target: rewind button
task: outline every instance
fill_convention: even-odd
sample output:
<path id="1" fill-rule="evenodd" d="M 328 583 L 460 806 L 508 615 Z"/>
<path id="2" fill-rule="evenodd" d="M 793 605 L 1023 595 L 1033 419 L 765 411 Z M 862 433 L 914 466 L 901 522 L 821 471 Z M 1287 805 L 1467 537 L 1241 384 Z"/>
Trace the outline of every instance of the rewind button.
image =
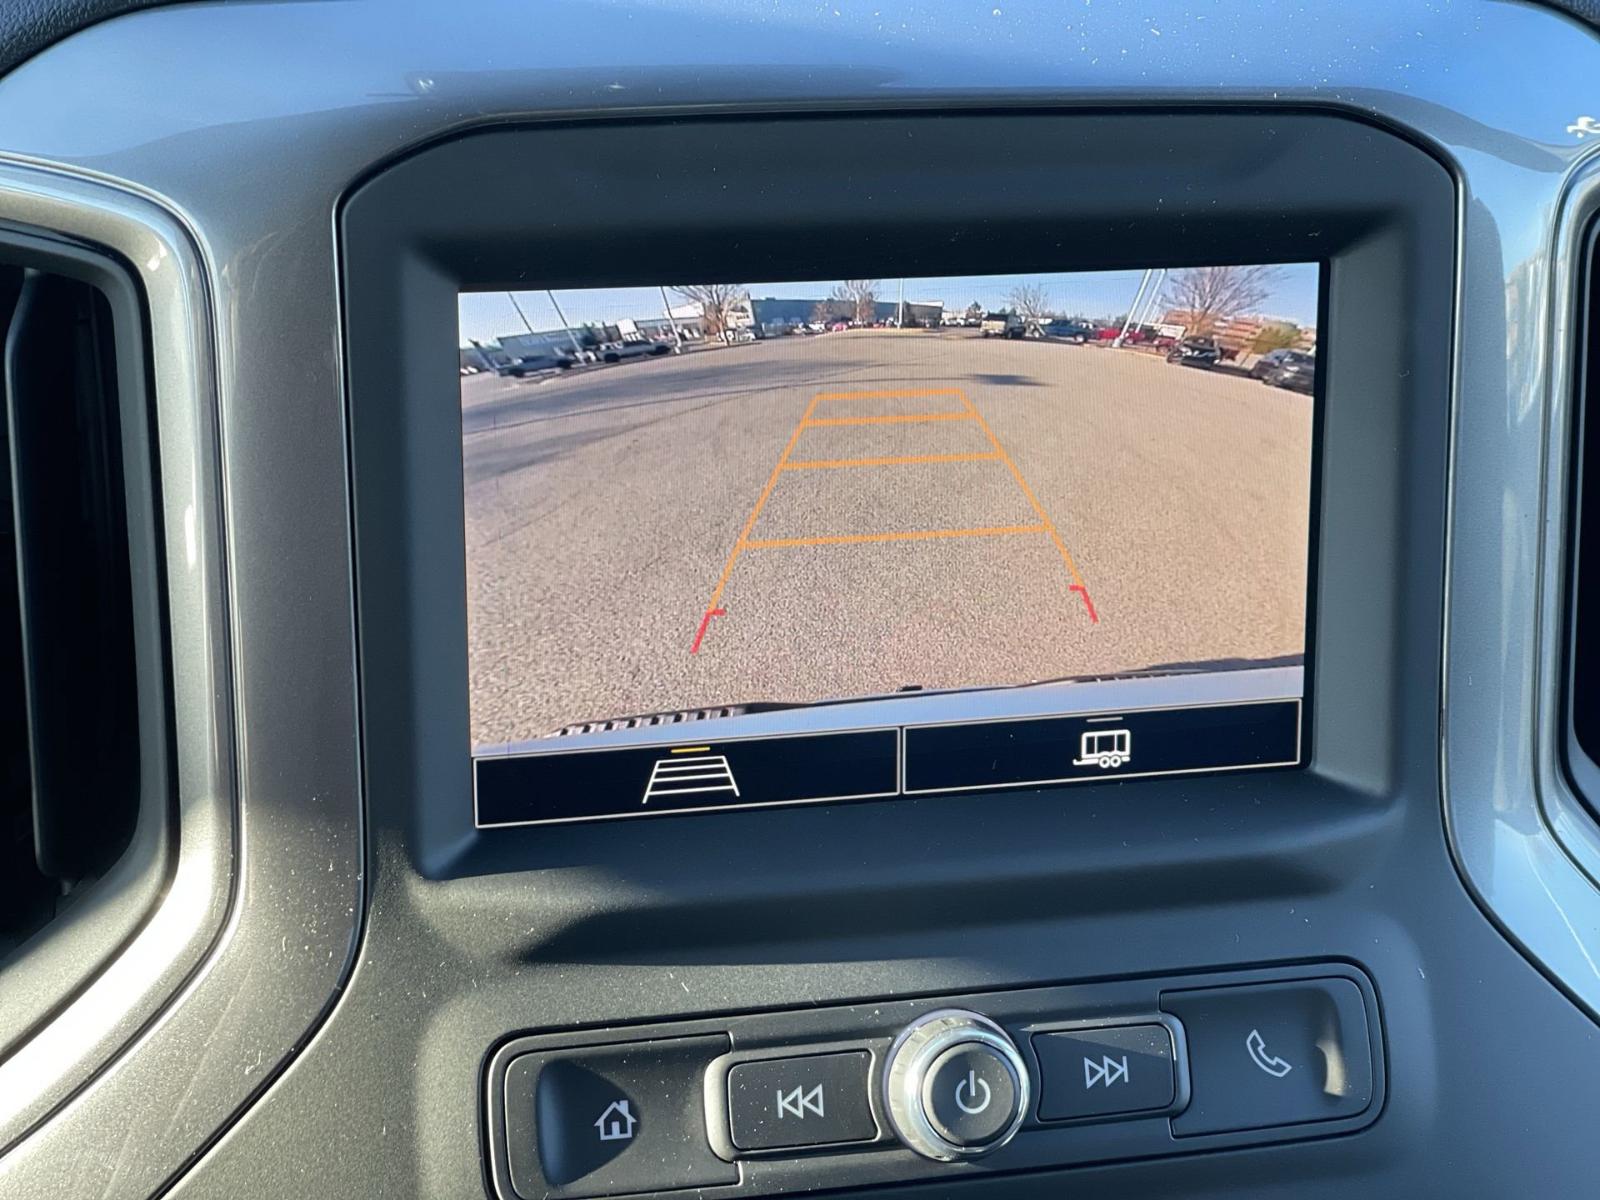
<path id="1" fill-rule="evenodd" d="M 872 1140 L 879 1133 L 871 1112 L 868 1089 L 869 1053 L 861 1051 L 740 1062 L 730 1069 L 727 1077 L 729 1126 L 733 1145 L 740 1151 L 770 1150 Z"/>
<path id="2" fill-rule="evenodd" d="M 776 1107 L 779 1120 L 789 1116 L 804 1120 L 808 1113 L 820 1118 L 825 1116 L 825 1103 L 823 1095 L 823 1085 L 818 1084 L 808 1090 L 799 1085 L 786 1092 L 779 1090 L 776 1094 Z"/>

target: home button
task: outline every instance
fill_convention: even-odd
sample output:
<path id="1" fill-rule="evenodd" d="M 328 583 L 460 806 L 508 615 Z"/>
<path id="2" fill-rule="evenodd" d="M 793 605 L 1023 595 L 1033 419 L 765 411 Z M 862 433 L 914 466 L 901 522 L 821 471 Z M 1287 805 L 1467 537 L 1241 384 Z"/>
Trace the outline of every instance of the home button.
<path id="1" fill-rule="evenodd" d="M 506 1084 L 508 1166 L 517 1195 L 574 1198 L 704 1187 L 738 1182 L 737 1169 L 714 1156 L 706 1136 L 702 1080 L 708 1063 L 729 1048 L 725 1037 L 671 1039 L 523 1055 L 508 1066 Z"/>

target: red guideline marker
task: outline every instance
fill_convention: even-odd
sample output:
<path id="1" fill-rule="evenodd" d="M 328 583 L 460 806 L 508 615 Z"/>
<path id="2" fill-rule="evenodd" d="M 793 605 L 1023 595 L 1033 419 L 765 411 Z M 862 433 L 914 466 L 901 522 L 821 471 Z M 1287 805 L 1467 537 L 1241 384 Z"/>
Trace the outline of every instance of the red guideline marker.
<path id="1" fill-rule="evenodd" d="M 725 615 L 725 609 L 718 608 L 707 610 L 703 616 L 691 647 L 691 654 L 698 654 L 711 619 L 717 616 Z"/>
<path id="2" fill-rule="evenodd" d="M 1070 586 L 1069 590 L 1080 594 L 1092 623 L 1098 624 L 1098 617 L 1092 601 L 1085 586 L 1080 584 L 1075 584 Z"/>

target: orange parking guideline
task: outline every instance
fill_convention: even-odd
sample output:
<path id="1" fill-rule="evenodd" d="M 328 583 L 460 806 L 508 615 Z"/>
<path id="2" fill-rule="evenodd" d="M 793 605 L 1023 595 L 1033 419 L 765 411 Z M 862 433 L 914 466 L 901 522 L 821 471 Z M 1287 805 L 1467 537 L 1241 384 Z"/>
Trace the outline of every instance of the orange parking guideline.
<path id="1" fill-rule="evenodd" d="M 1015 463 L 1006 452 L 982 416 L 964 393 L 958 393 L 964 406 L 994 447 L 1000 458 L 1007 466 L 1031 506 L 1045 526 L 1072 578 L 1075 590 L 1085 589 L 1085 584 L 1060 534 L 1027 483 Z M 1084 590 L 1085 602 L 1088 603 L 1086 590 Z"/>
<path id="2" fill-rule="evenodd" d="M 975 414 L 968 412 L 950 412 L 948 413 L 905 414 L 807 419 L 802 421 L 802 428 L 807 427 L 916 423 L 955 420 L 971 420 Z"/>
<path id="3" fill-rule="evenodd" d="M 785 464 L 784 470 L 868 467 L 913 464 L 966 462 L 975 461 L 996 461 L 1002 456 L 996 452 L 981 452 L 848 459 L 792 461 Z"/>
<path id="4" fill-rule="evenodd" d="M 745 543 L 748 549 L 854 544 L 970 537 L 1041 533 L 1050 532 L 1045 524 L 1024 525 L 911 531 L 756 540 Z"/>
<path id="5" fill-rule="evenodd" d="M 814 396 L 791 435 L 776 465 L 773 469 L 726 562 L 706 609 L 708 613 L 716 609 L 730 577 L 735 562 L 746 545 L 748 537 L 773 490 L 809 419 L 818 402 L 818 397 Z"/>
<path id="6" fill-rule="evenodd" d="M 697 652 L 711 616 L 723 614 L 718 606 L 739 555 L 746 549 L 840 545 L 1042 533 L 1049 535 L 1073 580 L 1070 590 L 1080 594 L 1094 624 L 1099 622 L 1085 584 L 1062 537 L 1016 465 L 964 391 L 955 388 L 815 393 L 783 450 L 729 554 L 706 609 L 693 649 Z M 997 460 L 1003 462 L 1040 521 L 1036 524 L 751 540 L 750 535 L 781 475 L 787 470 L 888 466 L 912 463 L 941 463 Z M 803 430 L 814 427 L 917 423 L 950 420 L 974 420 L 992 446 L 993 452 L 842 459 L 790 461 Z M 964 409 L 958 412 L 825 418 L 812 417 L 820 401 L 928 396 L 955 395 Z"/>
<path id="7" fill-rule="evenodd" d="M 930 389 L 894 389 L 822 393 L 818 394 L 817 399 L 827 401 L 867 399 L 920 397 L 943 395 L 961 395 L 960 388 L 932 388 Z"/>

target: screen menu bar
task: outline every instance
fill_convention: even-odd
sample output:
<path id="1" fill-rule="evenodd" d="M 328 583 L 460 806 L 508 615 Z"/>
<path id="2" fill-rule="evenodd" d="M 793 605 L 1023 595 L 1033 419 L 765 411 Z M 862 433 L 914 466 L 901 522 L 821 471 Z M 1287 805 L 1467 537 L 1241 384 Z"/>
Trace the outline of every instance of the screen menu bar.
<path id="1" fill-rule="evenodd" d="M 630 818 L 747 808 L 931 795 L 1233 770 L 1301 765 L 1301 700 L 1286 700 L 778 735 L 482 757 L 474 760 L 475 815 L 479 828 Z"/>

